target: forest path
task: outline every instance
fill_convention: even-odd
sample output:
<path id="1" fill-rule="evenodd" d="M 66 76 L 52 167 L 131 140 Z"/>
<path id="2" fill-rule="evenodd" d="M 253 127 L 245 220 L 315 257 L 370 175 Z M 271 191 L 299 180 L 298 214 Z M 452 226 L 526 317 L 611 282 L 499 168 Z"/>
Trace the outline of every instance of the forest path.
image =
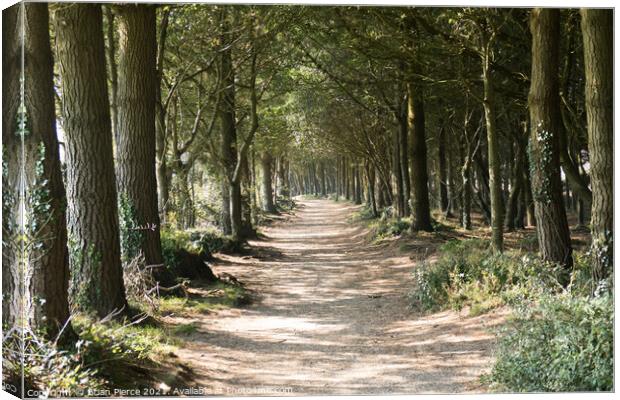
<path id="1" fill-rule="evenodd" d="M 250 289 L 261 295 L 251 306 L 202 315 L 195 321 L 198 330 L 187 337 L 187 345 L 176 353 L 182 360 L 189 363 L 195 372 L 195 383 L 209 394 L 232 395 L 399 394 L 484 391 L 477 378 L 491 365 L 491 350 L 494 340 L 489 328 L 501 322 L 501 312 L 472 317 L 450 311 L 422 316 L 409 309 L 407 295 L 411 285 L 411 273 L 415 264 L 409 257 L 386 245 L 370 245 L 365 242 L 366 228 L 348 222 L 347 217 L 358 208 L 348 203 L 325 200 L 301 200 L 299 208 L 291 219 L 263 229 L 267 239 L 251 242 L 252 246 L 272 255 L 265 258 L 221 256 L 221 261 L 212 267 L 216 273 L 227 272 L 237 277 Z"/>

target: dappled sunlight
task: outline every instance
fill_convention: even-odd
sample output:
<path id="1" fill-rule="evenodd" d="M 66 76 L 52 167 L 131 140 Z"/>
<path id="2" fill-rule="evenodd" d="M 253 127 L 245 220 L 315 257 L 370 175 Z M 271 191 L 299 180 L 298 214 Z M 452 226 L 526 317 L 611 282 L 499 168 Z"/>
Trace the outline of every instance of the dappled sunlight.
<path id="1" fill-rule="evenodd" d="M 264 257 L 218 255 L 220 261 L 212 266 L 216 273 L 226 272 L 235 276 L 260 298 L 245 309 L 223 310 L 216 315 L 202 315 L 199 320 L 201 327 L 191 336 L 186 348 L 179 351 L 181 357 L 190 361 L 198 373 L 196 381 L 220 394 L 227 394 L 225 387 L 290 387 L 293 392 L 279 395 L 465 392 L 479 389 L 478 376 L 490 366 L 491 356 L 489 350 L 494 339 L 491 329 L 504 319 L 501 311 L 477 317 L 449 311 L 428 315 L 417 315 L 410 310 L 407 296 L 411 286 L 411 274 L 416 262 L 388 245 L 368 245 L 365 241 L 367 229 L 347 223 L 347 217 L 360 207 L 323 200 L 302 201 L 300 211 L 283 225 L 274 225 L 264 229 L 264 238 L 250 244 L 275 255 Z"/>

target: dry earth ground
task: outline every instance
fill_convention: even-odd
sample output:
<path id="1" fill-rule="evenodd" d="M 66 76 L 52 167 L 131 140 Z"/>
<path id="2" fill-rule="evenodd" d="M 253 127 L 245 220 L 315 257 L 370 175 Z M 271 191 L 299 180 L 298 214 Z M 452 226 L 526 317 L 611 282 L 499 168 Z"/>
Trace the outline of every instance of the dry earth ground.
<path id="1" fill-rule="evenodd" d="M 358 208 L 350 204 L 325 200 L 302 200 L 295 215 L 264 229 L 265 239 L 250 242 L 259 255 L 252 257 L 222 256 L 213 267 L 215 273 L 225 272 L 235 276 L 260 297 L 250 306 L 192 316 L 197 329 L 186 337 L 187 344 L 177 352 L 179 359 L 186 361 L 194 371 L 192 386 L 202 387 L 208 394 L 227 395 L 407 394 L 424 393 L 485 392 L 478 376 L 488 371 L 492 363 L 493 329 L 504 320 L 507 311 L 501 310 L 475 317 L 451 311 L 422 315 L 410 309 L 407 296 L 411 286 L 411 274 L 416 262 L 390 244 L 368 244 L 366 228 L 346 220 Z"/>

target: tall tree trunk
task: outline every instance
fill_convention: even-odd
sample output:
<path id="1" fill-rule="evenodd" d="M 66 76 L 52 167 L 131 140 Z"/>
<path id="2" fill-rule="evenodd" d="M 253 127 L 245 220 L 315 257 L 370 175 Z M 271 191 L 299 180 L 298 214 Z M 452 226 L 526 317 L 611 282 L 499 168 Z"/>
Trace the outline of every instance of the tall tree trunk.
<path id="1" fill-rule="evenodd" d="M 155 7 L 148 5 L 127 5 L 117 7 L 119 20 L 120 50 L 118 101 L 119 129 L 116 151 L 117 163 L 117 185 L 121 203 L 130 209 L 121 211 L 121 226 L 122 252 L 127 261 L 141 252 L 147 265 L 158 265 L 163 263 L 160 235 L 160 223 L 157 198 L 155 131 L 156 53 L 156 20 Z"/>
<path id="2" fill-rule="evenodd" d="M 63 126 L 66 138 L 67 185 L 69 248 L 71 275 L 70 291 L 72 304 L 79 309 L 93 312 L 102 317 L 127 306 L 121 268 L 117 200 L 113 159 L 109 101 L 106 84 L 105 61 L 101 4 L 62 4 L 55 9 L 55 20 L 57 39 L 57 52 L 62 85 L 62 96 Z"/>
<path id="3" fill-rule="evenodd" d="M 221 189 L 222 202 L 221 207 L 222 207 L 221 214 L 221 225 L 222 233 L 226 235 L 230 235 L 232 233 L 230 211 L 230 202 L 229 183 L 226 177 L 222 178 Z"/>
<path id="4" fill-rule="evenodd" d="M 273 159 L 271 155 L 268 151 L 262 152 L 261 159 L 262 172 L 261 191 L 263 196 L 262 201 L 263 211 L 270 213 L 274 213 L 276 211 L 275 206 L 273 202 L 272 183 L 272 167 Z"/>
<path id="5" fill-rule="evenodd" d="M 373 166 L 366 160 L 365 167 L 368 184 L 368 195 L 371 209 L 373 217 L 377 218 L 378 214 L 377 205 L 375 191 L 375 170 Z"/>
<path id="6" fill-rule="evenodd" d="M 524 172 L 524 198 L 526 210 L 526 220 L 527 226 L 531 227 L 536 226 L 536 222 L 534 202 L 532 191 L 532 184 L 530 174 L 530 169 L 526 168 Z M 532 164 L 528 157 L 528 165 Z"/>
<path id="7" fill-rule="evenodd" d="M 256 233 L 252 220 L 252 206 L 251 208 L 252 187 L 250 181 L 250 177 L 251 177 L 248 157 L 244 157 L 242 160 L 242 166 L 241 189 L 242 193 L 241 197 L 242 211 L 242 237 L 254 237 Z M 273 191 L 271 196 L 272 206 L 273 204 Z M 274 174 L 269 174 L 272 179 Z"/>
<path id="8" fill-rule="evenodd" d="M 404 216 L 405 209 L 404 204 L 404 195 L 403 191 L 404 189 L 403 184 L 400 152 L 401 154 L 400 143 L 401 143 L 400 136 L 400 129 L 392 131 L 392 158 L 391 162 L 393 179 L 396 187 L 396 195 L 394 198 L 394 206 L 396 214 L 399 218 Z M 404 148 L 402 151 L 406 151 Z"/>
<path id="9" fill-rule="evenodd" d="M 591 232 L 592 230 L 592 275 L 595 283 L 611 274 L 613 267 L 613 145 L 613 11 L 602 9 L 581 9 L 586 83 L 585 95 L 588 127 L 588 146 L 591 166 L 590 170 L 592 189 Z"/>
<path id="10" fill-rule="evenodd" d="M 112 10 L 111 6 L 105 4 L 104 9 L 107 24 L 106 25 L 106 35 L 107 47 L 106 52 L 110 86 L 110 98 L 111 124 L 114 140 L 118 143 L 119 133 L 118 124 L 119 120 L 117 103 L 118 95 L 118 74 L 116 62 L 115 15 Z"/>
<path id="11" fill-rule="evenodd" d="M 487 138 L 488 161 L 489 167 L 489 183 L 491 206 L 492 245 L 495 251 L 499 252 L 503 251 L 503 209 L 501 179 L 499 151 L 499 139 L 496 129 L 496 123 L 493 80 L 492 79 L 491 62 L 492 54 L 491 45 L 492 43 L 489 38 L 484 38 L 483 43 L 484 48 L 482 61 L 483 71 L 483 76 L 484 96 L 483 103 L 485 115 Z"/>
<path id="12" fill-rule="evenodd" d="M 328 192 L 327 189 L 326 184 L 327 186 L 326 178 L 325 165 L 324 161 L 320 161 L 320 169 L 321 189 L 321 195 L 322 197 L 326 197 Z"/>
<path id="13" fill-rule="evenodd" d="M 161 84 L 163 79 L 164 57 L 164 53 L 167 36 L 167 31 L 169 22 L 170 8 L 165 8 L 162 13 L 161 24 L 157 46 L 156 72 L 155 93 L 156 115 L 156 174 L 158 194 L 158 207 L 161 223 L 165 223 L 169 199 L 169 183 L 167 162 L 166 155 L 167 150 L 166 133 L 166 114 L 162 100 Z"/>
<path id="14" fill-rule="evenodd" d="M 473 153 L 475 151 L 473 146 L 476 134 L 470 135 L 471 117 L 466 109 L 465 113 L 463 129 L 463 133 L 466 140 L 463 146 L 464 153 L 463 156 L 463 163 L 461 169 L 462 196 L 461 203 L 461 225 L 464 229 L 468 230 L 472 229 L 471 216 L 472 194 L 472 169 L 471 169 Z"/>
<path id="15" fill-rule="evenodd" d="M 220 72 L 222 76 L 222 88 L 223 93 L 218 112 L 221 123 L 222 140 L 221 141 L 221 157 L 225 170 L 226 179 L 228 182 L 228 195 L 230 204 L 227 208 L 230 214 L 230 231 L 234 241 L 239 241 L 241 238 L 241 193 L 239 180 L 234 181 L 234 173 L 237 163 L 237 141 L 235 107 L 235 80 L 234 71 L 232 63 L 232 51 L 230 46 L 226 46 L 221 52 L 220 57 Z M 230 27 L 226 20 L 227 16 L 225 10 L 222 13 L 222 25 L 221 44 L 225 45 L 231 42 L 229 34 Z"/>
<path id="16" fill-rule="evenodd" d="M 440 202 L 441 210 L 445 217 L 451 217 L 450 205 L 448 195 L 448 170 L 446 142 L 446 129 L 444 125 L 444 121 L 440 119 L 439 123 L 440 127 L 438 142 L 439 140 L 438 149 L 439 160 Z"/>
<path id="17" fill-rule="evenodd" d="M 409 215 L 411 212 L 410 206 L 411 186 L 409 167 L 409 151 L 408 134 L 407 111 L 407 101 L 406 95 L 401 105 L 400 115 L 398 120 L 399 126 L 400 150 L 400 164 L 402 179 L 404 184 L 403 189 L 403 204 L 404 208 L 403 215 Z"/>
<path id="18" fill-rule="evenodd" d="M 69 318 L 68 289 L 69 279 L 67 240 L 64 204 L 66 200 L 61 174 L 56 125 L 53 80 L 53 63 L 50 45 L 48 7 L 46 3 L 26 3 L 13 6 L 3 11 L 3 244 L 3 290 L 5 280 L 11 290 L 3 291 L 3 322 L 23 333 L 25 329 L 37 332 L 44 331 L 48 338 L 54 338 Z M 17 220 L 20 203 L 20 186 L 26 191 L 24 211 L 28 221 L 23 232 Z M 20 92 L 20 74 L 23 74 L 25 113 L 19 112 Z M 17 237 L 22 234 L 29 239 L 18 257 L 18 242 Z M 73 336 L 70 325 L 63 338 Z M 17 125 L 18 113 L 24 125 Z M 25 12 L 22 26 L 20 12 Z M 21 57 L 22 45 L 24 53 L 23 64 Z M 19 38 L 23 32 L 23 43 Z"/>
<path id="19" fill-rule="evenodd" d="M 362 204 L 362 195 L 361 178 L 359 169 L 360 169 L 359 165 L 356 164 L 354 171 L 355 189 L 355 204 Z"/>
<path id="20" fill-rule="evenodd" d="M 284 157 L 280 157 L 278 164 L 278 195 L 283 198 L 287 198 L 291 196 L 290 189 L 290 183 L 288 177 L 288 172 L 286 168 L 286 162 Z"/>
<path id="21" fill-rule="evenodd" d="M 408 126 L 411 137 L 411 160 L 412 218 L 411 231 L 433 231 L 431 222 L 428 184 L 427 159 L 427 153 L 425 131 L 424 109 L 423 96 L 420 89 L 409 82 L 407 83 L 408 99 Z"/>
<path id="22" fill-rule="evenodd" d="M 251 209 L 252 211 L 251 216 L 253 225 L 258 225 L 259 221 L 259 213 L 257 212 L 260 208 L 259 192 L 257 180 L 256 167 L 256 154 L 253 148 L 249 157 L 250 161 L 250 176 L 251 198 Z M 277 175 L 275 179 L 279 179 Z"/>
<path id="23" fill-rule="evenodd" d="M 522 144 L 523 140 L 519 137 L 516 142 L 516 155 L 515 159 L 516 165 L 512 170 L 511 183 L 511 189 L 509 193 L 504 223 L 507 231 L 513 231 L 517 226 L 517 217 L 519 210 L 519 199 L 521 198 L 522 184 L 522 177 L 525 167 L 525 152 L 526 150 Z"/>
<path id="24" fill-rule="evenodd" d="M 579 173 L 579 168 L 569 154 L 569 146 L 567 140 L 567 131 L 571 125 L 567 113 L 567 107 L 561 107 L 561 120 L 564 126 L 559 133 L 559 139 L 560 163 L 568 184 L 574 193 L 580 193 L 581 197 L 585 199 L 590 203 L 592 202 L 592 193 L 588 185 L 588 180 Z M 575 34 L 571 32 L 568 35 L 565 54 L 561 86 L 561 91 L 564 101 L 569 101 L 571 88 L 570 85 L 572 73 L 576 64 L 575 58 L 577 53 L 575 50 Z"/>
<path id="25" fill-rule="evenodd" d="M 530 28 L 532 35 L 532 63 L 531 84 L 528 102 L 530 113 L 530 166 L 532 185 L 532 191 L 535 207 L 539 247 L 543 260 L 559 263 L 565 267 L 567 272 L 564 283 L 568 283 L 568 273 L 572 265 L 572 251 L 570 236 L 562 194 L 562 185 L 560 175 L 559 144 L 558 132 L 562 127 L 560 120 L 560 107 L 558 74 L 559 56 L 560 11 L 556 9 L 533 9 L 530 18 Z"/>

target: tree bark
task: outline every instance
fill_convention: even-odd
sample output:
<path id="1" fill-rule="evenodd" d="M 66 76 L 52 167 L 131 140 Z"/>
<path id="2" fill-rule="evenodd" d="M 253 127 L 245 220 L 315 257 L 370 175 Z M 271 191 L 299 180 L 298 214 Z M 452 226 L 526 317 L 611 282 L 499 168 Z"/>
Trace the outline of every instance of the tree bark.
<path id="1" fill-rule="evenodd" d="M 406 95 L 402 103 L 398 123 L 399 123 L 400 153 L 400 164 L 402 179 L 404 184 L 403 191 L 403 202 L 404 210 L 403 215 L 409 215 L 411 212 L 410 205 L 411 187 L 411 183 L 409 169 L 409 149 L 408 136 L 407 107 L 408 109 Z"/>
<path id="2" fill-rule="evenodd" d="M 492 54 L 491 43 L 488 37 L 483 40 L 483 60 L 482 58 L 484 95 L 483 103 L 485 115 L 487 138 L 488 161 L 489 167 L 489 185 L 491 205 L 491 213 L 492 245 L 495 251 L 503 252 L 503 208 L 500 165 L 499 150 L 499 138 L 496 131 L 496 121 L 494 95 L 494 88 L 492 79 L 491 62 Z"/>
<path id="3" fill-rule="evenodd" d="M 360 169 L 359 165 L 356 164 L 354 171 L 355 191 L 355 204 L 362 204 L 362 189 L 361 184 Z"/>
<path id="4" fill-rule="evenodd" d="M 432 231 L 428 187 L 427 158 L 427 153 L 425 131 L 424 109 L 423 96 L 420 89 L 407 82 L 408 102 L 408 126 L 411 137 L 411 180 L 412 218 L 411 231 Z"/>
<path id="5" fill-rule="evenodd" d="M 120 61 L 119 65 L 118 112 L 119 117 L 118 138 L 116 145 L 117 169 L 117 184 L 119 196 L 135 215 L 131 215 L 125 210 L 121 210 L 121 226 L 122 252 L 127 262 L 141 251 L 147 265 L 158 265 L 163 263 L 160 235 L 160 223 L 157 198 L 155 130 L 156 58 L 156 20 L 155 7 L 148 5 L 126 5 L 118 7 Z M 138 243 L 130 243 L 130 239 L 137 233 Z"/>
<path id="6" fill-rule="evenodd" d="M 161 223 L 165 223 L 166 221 L 169 198 L 169 183 L 166 152 L 167 152 L 166 131 L 166 114 L 162 100 L 161 84 L 163 79 L 164 57 L 165 46 L 169 21 L 170 9 L 166 8 L 162 13 L 161 24 L 157 46 L 156 71 L 155 94 L 156 116 L 156 138 L 155 142 L 156 146 L 156 173 L 158 196 L 158 208 Z"/>
<path id="7" fill-rule="evenodd" d="M 448 194 L 448 168 L 446 142 L 446 131 L 443 120 L 440 120 L 439 124 L 440 124 L 438 153 L 439 157 L 439 178 L 440 182 L 439 186 L 441 211 L 446 218 L 451 217 L 450 204 Z"/>
<path id="8" fill-rule="evenodd" d="M 111 6 L 105 4 L 104 9 L 107 24 L 106 25 L 106 38 L 107 44 L 106 53 L 110 85 L 110 97 L 111 125 L 114 139 L 117 143 L 119 138 L 118 123 L 119 120 L 118 115 L 117 98 L 118 100 L 118 73 L 116 61 L 116 50 L 115 27 L 115 15 L 112 10 Z"/>
<path id="9" fill-rule="evenodd" d="M 3 291 L 3 320 L 11 328 L 17 325 L 22 333 L 24 328 L 38 333 L 42 331 L 52 340 L 69 318 L 68 292 L 69 276 L 67 240 L 64 205 L 66 200 L 62 179 L 56 125 L 53 79 L 53 63 L 50 43 L 48 6 L 44 3 L 26 3 L 3 10 L 3 147 L 4 151 L 3 192 L 3 283 L 7 280 L 9 291 Z M 20 234 L 16 219 L 20 182 L 26 190 L 25 213 L 29 221 L 25 226 L 24 234 L 29 240 L 22 257 L 16 257 L 16 235 Z M 17 124 L 21 72 L 24 78 L 25 131 L 21 130 Z M 70 324 L 65 330 L 63 338 L 71 338 L 73 334 Z M 20 9 L 25 13 L 23 27 L 20 22 Z M 24 41 L 20 43 L 19 35 L 23 28 Z M 24 63 L 20 62 L 22 46 L 24 51 Z M 27 269 L 15 269 L 21 265 Z M 21 141 L 23 135 L 23 149 Z"/>
<path id="10" fill-rule="evenodd" d="M 543 259 L 565 266 L 566 275 L 564 283 L 568 283 L 568 274 L 572 265 L 572 251 L 570 236 L 562 194 L 562 185 L 560 175 L 559 144 L 558 131 L 563 128 L 560 119 L 560 107 L 558 72 L 559 64 L 559 55 L 560 11 L 556 9 L 533 9 L 530 18 L 530 28 L 532 35 L 532 63 L 531 84 L 528 102 L 530 113 L 530 167 L 533 199 L 535 207 L 539 248 Z"/>
<path id="11" fill-rule="evenodd" d="M 221 130 L 222 134 L 221 143 L 221 157 L 224 167 L 226 175 L 229 206 L 225 206 L 223 212 L 225 216 L 229 210 L 230 222 L 230 233 L 233 237 L 234 242 L 241 240 L 241 190 L 239 180 L 234 180 L 234 174 L 237 163 L 237 140 L 235 106 L 235 80 L 234 71 L 232 63 L 232 51 L 230 46 L 226 46 L 221 52 L 220 57 L 220 73 L 222 77 L 222 88 L 223 93 L 218 112 L 221 123 Z M 224 46 L 230 42 L 229 33 L 230 27 L 226 20 L 227 16 L 224 11 L 222 17 L 223 24 L 221 38 L 221 44 Z"/>
<path id="12" fill-rule="evenodd" d="M 392 131 L 392 158 L 391 162 L 393 179 L 396 187 L 396 194 L 394 197 L 394 206 L 396 214 L 399 218 L 405 216 L 404 197 L 404 191 L 401 164 L 401 157 L 400 155 L 401 151 L 407 151 L 404 149 L 400 149 L 401 138 L 400 129 Z"/>
<path id="13" fill-rule="evenodd" d="M 375 193 L 375 170 L 373 166 L 366 160 L 365 167 L 368 185 L 368 196 L 373 217 L 377 218 L 378 214 L 377 205 Z"/>
<path id="14" fill-rule="evenodd" d="M 511 189 L 509 193 L 504 223 L 507 231 L 513 231 L 517 226 L 517 217 L 519 210 L 519 200 L 521 196 L 522 186 L 522 177 L 525 167 L 525 149 L 522 144 L 522 140 L 518 139 L 516 142 L 517 150 L 515 159 L 516 165 L 513 169 L 511 179 Z"/>
<path id="15" fill-rule="evenodd" d="M 67 188 L 69 247 L 71 275 L 70 291 L 72 304 L 79 309 L 93 312 L 102 317 L 127 306 L 121 268 L 116 186 L 113 159 L 109 101 L 106 82 L 104 45 L 101 6 L 97 4 L 64 4 L 57 7 L 55 14 L 57 41 L 57 52 L 62 85 L 62 107 L 66 140 Z"/>
<path id="16" fill-rule="evenodd" d="M 613 11 L 602 9 L 581 9 L 586 85 L 585 93 L 588 129 L 588 146 L 591 166 L 590 171 L 592 190 L 591 228 L 592 236 L 592 276 L 595 283 L 611 274 L 613 269 L 613 132 Z"/>
<path id="17" fill-rule="evenodd" d="M 270 213 L 275 213 L 276 210 L 273 202 L 272 181 L 272 167 L 273 159 L 271 155 L 268 151 L 264 151 L 261 156 L 262 176 L 261 186 L 263 211 Z"/>

